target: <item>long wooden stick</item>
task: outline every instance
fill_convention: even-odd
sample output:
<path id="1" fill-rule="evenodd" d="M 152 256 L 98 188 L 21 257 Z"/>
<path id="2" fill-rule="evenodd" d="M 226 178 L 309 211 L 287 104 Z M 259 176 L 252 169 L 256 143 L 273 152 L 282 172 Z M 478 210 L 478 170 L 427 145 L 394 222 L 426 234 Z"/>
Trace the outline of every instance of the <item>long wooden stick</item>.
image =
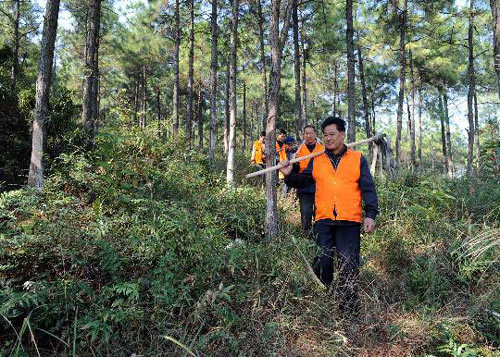
<path id="1" fill-rule="evenodd" d="M 283 167 L 282 163 L 274 166 L 264 169 L 248 174 L 245 176 L 247 179 L 253 177 L 261 175 L 270 172 L 278 170 Z M 351 147 L 356 146 L 379 140 L 386 135 L 384 134 L 378 134 L 373 137 L 366 139 L 353 143 L 346 144 L 347 147 Z M 325 150 L 307 155 L 297 158 L 290 160 L 290 164 L 294 164 L 294 163 L 309 159 L 323 154 Z"/>

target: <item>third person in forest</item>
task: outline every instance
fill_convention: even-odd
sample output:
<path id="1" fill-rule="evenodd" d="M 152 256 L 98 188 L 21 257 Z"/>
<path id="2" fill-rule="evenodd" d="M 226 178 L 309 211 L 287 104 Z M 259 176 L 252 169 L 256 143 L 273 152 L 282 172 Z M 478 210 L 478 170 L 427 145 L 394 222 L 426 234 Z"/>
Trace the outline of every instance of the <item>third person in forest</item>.
<path id="1" fill-rule="evenodd" d="M 302 228 L 306 236 L 310 236 L 311 231 L 314 206 L 315 185 L 313 184 L 306 187 L 297 189 L 297 194 L 299 201 Z M 307 125 L 304 127 L 303 134 L 304 141 L 298 148 L 296 157 L 299 158 L 314 153 L 322 151 L 325 149 L 323 145 L 317 142 L 316 131 L 313 125 Z M 308 166 L 310 159 L 299 161 L 299 172 L 303 172 Z"/>

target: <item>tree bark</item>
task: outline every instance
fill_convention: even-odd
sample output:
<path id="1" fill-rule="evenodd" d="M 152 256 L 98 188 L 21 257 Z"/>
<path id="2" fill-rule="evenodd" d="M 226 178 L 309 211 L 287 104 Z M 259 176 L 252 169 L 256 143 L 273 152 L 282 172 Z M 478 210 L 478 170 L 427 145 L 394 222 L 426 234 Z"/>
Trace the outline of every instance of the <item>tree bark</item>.
<path id="1" fill-rule="evenodd" d="M 186 137 L 189 144 L 191 144 L 192 134 L 193 108 L 193 93 L 194 71 L 193 67 L 194 63 L 194 0 L 189 0 L 190 24 L 190 31 L 189 36 L 190 40 L 189 49 L 189 62 L 187 91 L 186 106 L 187 104 L 186 117 L 186 121 L 185 125 L 186 129 Z"/>
<path id="2" fill-rule="evenodd" d="M 143 90 L 142 94 L 143 96 L 142 100 L 141 121 L 141 128 L 145 128 L 146 123 L 147 105 L 147 82 L 146 65 L 143 65 L 143 71 L 142 75 L 143 85 Z"/>
<path id="3" fill-rule="evenodd" d="M 232 0 L 232 21 L 231 28 L 230 51 L 230 57 L 229 78 L 230 76 L 229 87 L 230 91 L 229 96 L 230 125 L 229 126 L 229 143 L 226 176 L 227 185 L 234 185 L 234 160 L 236 141 L 237 104 L 236 97 L 236 90 L 237 70 L 236 66 L 237 62 L 238 20 L 239 6 L 239 0 Z"/>
<path id="4" fill-rule="evenodd" d="M 358 59 L 359 73 L 361 85 L 362 94 L 363 110 L 365 122 L 365 129 L 366 137 L 369 138 L 373 136 L 373 132 L 371 127 L 370 118 L 370 109 L 368 103 L 366 86 L 363 61 L 361 49 L 361 46 L 358 45 Z M 371 141 L 369 144 L 369 152 L 372 153 L 373 148 L 373 144 Z"/>
<path id="5" fill-rule="evenodd" d="M 422 111 L 423 107 L 422 92 L 422 76 L 420 68 L 419 69 L 419 84 L 418 88 L 419 104 L 418 112 L 419 118 L 419 128 L 418 147 L 418 151 L 419 165 L 422 166 Z"/>
<path id="6" fill-rule="evenodd" d="M 28 185 L 40 189 L 43 187 L 44 180 L 43 176 L 44 172 L 43 160 L 45 137 L 45 121 L 48 115 L 49 91 L 50 91 L 52 68 L 57 27 L 59 7 L 60 0 L 47 0 L 43 28 L 41 46 L 41 51 L 36 88 L 36 92 L 34 116 L 32 135 L 32 148 L 28 180 Z"/>
<path id="7" fill-rule="evenodd" d="M 265 57 L 264 36 L 264 29 L 263 24 L 264 22 L 262 10 L 261 0 L 257 0 L 258 19 L 259 29 L 259 45 L 262 70 L 263 101 L 265 114 L 262 117 L 262 127 L 265 128 L 266 126 L 266 119 L 269 111 L 268 94 L 267 69 Z"/>
<path id="8" fill-rule="evenodd" d="M 413 67 L 413 59 L 411 50 L 409 51 L 410 67 L 411 89 L 411 104 L 412 102 L 411 109 L 410 127 L 411 147 L 411 163 L 413 168 L 417 167 L 416 156 L 416 145 L 415 110 L 415 83 Z"/>
<path id="9" fill-rule="evenodd" d="M 179 0 L 175 0 L 175 12 L 174 16 L 175 26 L 175 41 L 173 55 L 174 78 L 173 91 L 172 114 L 172 132 L 174 139 L 177 139 L 179 131 L 179 53 L 181 37 L 180 20 L 180 7 Z"/>
<path id="10" fill-rule="evenodd" d="M 491 10 L 492 8 L 493 30 L 493 41 L 494 63 L 496 74 L 497 74 L 498 90 L 499 102 L 500 100 L 500 0 L 490 0 Z"/>
<path id="11" fill-rule="evenodd" d="M 397 120 L 396 145 L 396 162 L 398 166 L 400 164 L 401 156 L 401 138 L 402 126 L 403 106 L 405 91 L 405 81 L 406 59 L 405 52 L 406 30 L 407 4 L 407 0 L 404 0 L 404 4 L 401 13 L 399 13 L 400 29 L 400 39 L 399 60 L 400 64 L 399 93 L 398 99 Z"/>
<path id="12" fill-rule="evenodd" d="M 101 0 L 90 0 L 90 7 L 87 28 L 85 52 L 85 60 L 82 109 L 82 121 L 83 129 L 86 134 L 89 145 L 93 143 L 93 139 L 97 131 L 98 113 L 98 77 L 99 73 L 98 66 L 98 56 L 99 40 L 100 24 Z"/>
<path id="13" fill-rule="evenodd" d="M 19 34 L 20 12 L 20 0 L 14 0 L 15 13 L 14 22 L 14 32 L 13 43 L 12 60 L 12 64 L 10 82 L 10 86 L 11 90 L 15 90 L 18 75 L 19 59 L 19 40 L 20 36 Z"/>
<path id="14" fill-rule="evenodd" d="M 225 106 L 224 129 L 224 153 L 227 155 L 229 148 L 229 133 L 230 111 L 230 77 L 229 72 L 230 74 L 230 67 L 229 60 L 228 58 L 226 69 L 226 76 L 225 99 Z"/>
<path id="15" fill-rule="evenodd" d="M 203 103 L 204 105 L 203 98 L 203 94 L 201 85 L 200 84 L 198 95 L 197 115 L 198 119 L 197 124 L 198 122 L 198 145 L 199 149 L 203 149 Z"/>
<path id="16" fill-rule="evenodd" d="M 348 80 L 348 119 L 347 142 L 355 142 L 356 138 L 355 115 L 356 108 L 355 97 L 355 65 L 354 50 L 353 37 L 354 33 L 353 24 L 353 0 L 346 0 L 346 19 L 347 25 L 346 36 L 347 58 Z"/>
<path id="17" fill-rule="evenodd" d="M 137 77 L 135 77 L 134 80 L 135 84 L 134 91 L 134 113 L 133 117 L 134 125 L 139 125 L 137 116 L 139 99 L 139 81 Z"/>
<path id="18" fill-rule="evenodd" d="M 337 116 L 338 108 L 337 104 L 338 88 L 339 90 L 338 83 L 338 63 L 336 59 L 334 62 L 334 73 L 333 84 L 334 88 L 333 99 L 333 116 L 335 117 Z"/>
<path id="19" fill-rule="evenodd" d="M 480 136 L 479 128 L 478 111 L 477 94 L 475 90 L 474 93 L 474 121 L 475 145 L 476 167 L 476 176 L 480 175 L 481 168 L 480 151 L 481 153 L 480 144 L 480 139 L 479 134 Z"/>
<path id="20" fill-rule="evenodd" d="M 243 117 L 243 148 L 242 146 L 243 152 L 246 150 L 247 144 L 247 117 L 246 98 L 246 83 L 247 82 L 243 81 L 243 113 L 242 111 Z"/>
<path id="21" fill-rule="evenodd" d="M 294 60 L 295 92 L 295 135 L 298 141 L 299 137 L 300 138 L 303 125 L 302 118 L 301 88 L 300 65 L 299 33 L 298 12 L 298 0 L 293 0 L 292 9 L 293 33 Z"/>
<path id="22" fill-rule="evenodd" d="M 447 166 L 448 170 L 447 173 L 449 178 L 453 178 L 454 172 L 454 167 L 452 154 L 451 139 L 450 125 L 448 109 L 448 101 L 447 90 L 445 87 L 443 93 L 444 116 L 446 130 L 446 134 L 447 156 Z"/>
<path id="23" fill-rule="evenodd" d="M 474 131 L 474 123 L 473 100 L 475 89 L 475 81 L 474 58 L 473 33 L 474 29 L 474 0 L 470 0 L 470 6 L 468 34 L 468 48 L 469 52 L 468 71 L 468 81 L 469 87 L 467 99 L 468 109 L 468 122 L 469 126 L 468 131 L 468 145 L 467 168 L 467 175 L 472 181 L 473 175 L 473 171 L 472 167 L 473 161 Z"/>
<path id="24" fill-rule="evenodd" d="M 269 96 L 269 110 L 266 131 L 266 167 L 274 166 L 276 153 L 276 123 L 278 122 L 279 106 L 279 93 L 280 87 L 282 50 L 284 45 L 290 23 L 290 10 L 287 6 L 287 11 L 283 17 L 283 25 L 282 32 L 279 31 L 281 0 L 272 0 L 271 7 L 270 39 L 271 49 L 271 66 Z M 277 175 L 273 172 L 266 173 L 266 204 L 265 227 L 266 235 L 267 239 L 273 239 L 277 237 L 278 231 L 277 199 L 276 190 L 276 183 Z"/>
<path id="25" fill-rule="evenodd" d="M 307 58 L 306 40 L 305 25 L 305 20 L 303 16 L 301 19 L 300 40 L 301 40 L 302 68 L 302 119 L 303 123 L 308 124 L 307 109 L 307 78 L 306 74 Z"/>
<path id="26" fill-rule="evenodd" d="M 213 168 L 215 157 L 217 114 L 217 83 L 218 61 L 218 52 L 217 48 L 218 42 L 217 8 L 217 0 L 212 0 L 211 27 L 211 57 L 210 80 L 210 132 L 209 155 L 209 160 Z"/>
<path id="27" fill-rule="evenodd" d="M 447 149 L 446 140 L 446 129 L 444 119 L 444 112 L 442 88 L 439 88 L 438 92 L 439 100 L 439 115 L 441 127 L 441 128 L 442 149 L 444 160 L 445 172 L 447 173 L 449 172 L 449 168 L 448 164 L 449 164 Z"/>

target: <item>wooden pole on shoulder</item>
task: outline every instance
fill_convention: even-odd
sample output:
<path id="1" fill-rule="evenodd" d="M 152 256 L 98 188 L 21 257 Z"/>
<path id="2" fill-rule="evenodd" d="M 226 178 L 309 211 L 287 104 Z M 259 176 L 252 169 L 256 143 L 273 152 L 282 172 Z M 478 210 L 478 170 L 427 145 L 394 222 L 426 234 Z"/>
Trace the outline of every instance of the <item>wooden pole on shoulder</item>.
<path id="1" fill-rule="evenodd" d="M 280 164 L 264 169 L 251 173 L 246 175 L 245 178 L 249 178 L 261 175 L 269 172 L 278 170 L 284 166 L 280 162 Z M 386 134 L 378 134 L 373 137 L 352 143 L 346 144 L 347 147 L 351 147 L 360 145 L 380 140 Z M 297 158 L 290 160 L 290 165 L 298 162 L 316 157 L 322 155 L 325 151 L 321 151 L 314 153 Z"/>

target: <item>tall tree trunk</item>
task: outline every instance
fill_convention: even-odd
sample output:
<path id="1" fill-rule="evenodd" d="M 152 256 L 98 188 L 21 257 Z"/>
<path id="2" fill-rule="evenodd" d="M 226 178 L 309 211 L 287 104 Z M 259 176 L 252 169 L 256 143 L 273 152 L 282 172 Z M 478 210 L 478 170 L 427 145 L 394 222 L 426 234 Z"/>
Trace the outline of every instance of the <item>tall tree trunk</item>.
<path id="1" fill-rule="evenodd" d="M 445 172 L 447 173 L 449 172 L 449 168 L 448 163 L 449 165 L 448 157 L 446 141 L 446 131 L 444 119 L 444 114 L 443 97 L 442 90 L 440 87 L 438 91 L 439 101 L 439 115 L 441 127 L 441 128 L 442 149 L 444 160 Z"/>
<path id="2" fill-rule="evenodd" d="M 473 36 L 474 22 L 474 0 L 470 0 L 470 7 L 468 35 L 469 63 L 468 61 L 468 77 L 469 87 L 467 100 L 468 106 L 468 122 L 469 126 L 468 131 L 468 145 L 467 168 L 467 174 L 470 179 L 474 178 L 473 177 L 473 171 L 472 167 L 473 161 L 474 132 L 474 123 L 473 100 L 475 89 L 475 81 L 474 58 Z"/>
<path id="3" fill-rule="evenodd" d="M 279 96 L 281 72 L 281 62 L 283 46 L 287 35 L 290 22 L 289 13 L 285 13 L 283 17 L 283 25 L 282 32 L 279 31 L 280 15 L 280 0 L 272 0 L 271 5 L 270 40 L 271 48 L 271 66 L 269 96 L 269 110 L 266 131 L 266 163 L 267 167 L 275 165 L 276 143 L 276 123 L 278 122 L 279 106 Z M 278 232 L 276 182 L 277 176 L 277 172 L 268 172 L 266 175 L 266 207 L 265 224 L 266 238 L 273 239 L 277 237 Z"/>
<path id="4" fill-rule="evenodd" d="M 19 59 L 19 40 L 20 36 L 19 34 L 20 12 L 20 0 L 14 0 L 15 13 L 14 18 L 14 30 L 13 45 L 12 60 L 12 64 L 10 82 L 10 86 L 11 90 L 15 90 L 18 73 Z"/>
<path id="5" fill-rule="evenodd" d="M 189 62 L 187 91 L 186 106 L 187 104 L 186 117 L 186 137 L 190 146 L 191 142 L 192 134 L 193 108 L 193 92 L 194 72 L 193 68 L 194 62 L 194 0 L 189 0 L 190 24 L 190 29 L 189 36 L 190 40 L 189 49 Z"/>
<path id="6" fill-rule="evenodd" d="M 218 52 L 217 48 L 218 42 L 217 8 L 217 0 L 212 0 L 211 27 L 211 56 L 210 79 L 210 132 L 209 155 L 209 159 L 212 166 L 214 165 L 215 159 L 216 133 L 217 117 L 217 83 L 218 61 Z"/>
<path id="7" fill-rule="evenodd" d="M 448 109 L 448 101 L 447 90 L 448 89 L 444 88 L 443 94 L 444 116 L 446 131 L 447 159 L 448 176 L 449 178 L 453 178 L 454 173 L 454 169 L 452 153 L 451 142 L 451 138 L 450 125 Z"/>
<path id="8" fill-rule="evenodd" d="M 91 0 L 90 5 L 87 29 L 85 55 L 85 61 L 82 109 L 82 124 L 89 144 L 93 144 L 93 138 L 97 130 L 98 112 L 97 107 L 98 87 L 98 56 L 99 40 L 100 24 L 101 0 Z"/>
<path id="9" fill-rule="evenodd" d="M 243 153 L 246 149 L 247 145 L 247 117 L 246 98 L 246 83 L 247 82 L 243 81 L 243 129 Z"/>
<path id="10" fill-rule="evenodd" d="M 261 0 L 257 0 L 258 19 L 259 31 L 259 42 L 260 58 L 262 69 L 263 102 L 264 106 L 264 114 L 262 118 L 262 125 L 264 129 L 266 125 L 267 116 L 269 111 L 268 94 L 267 69 L 265 57 L 264 36 L 264 29 L 263 25 L 264 21 L 262 10 Z"/>
<path id="11" fill-rule="evenodd" d="M 146 123 L 147 105 L 147 82 L 146 65 L 143 65 L 143 73 L 142 77 L 143 83 L 143 92 L 141 118 L 141 128 L 145 128 Z"/>
<path id="12" fill-rule="evenodd" d="M 158 133 L 160 137 L 161 135 L 161 111 L 160 92 L 160 88 L 158 87 L 155 88 L 156 92 L 157 115 L 157 119 Z"/>
<path id="13" fill-rule="evenodd" d="M 203 94 L 201 85 L 200 84 L 198 95 L 197 115 L 198 117 L 198 145 L 199 149 L 203 149 L 203 98 Z"/>
<path id="14" fill-rule="evenodd" d="M 306 85 L 307 79 L 306 73 L 307 59 L 306 38 L 305 25 L 305 20 L 303 16 L 301 19 L 300 40 L 301 40 L 302 68 L 302 119 L 305 124 L 309 123 L 308 122 L 307 118 L 307 89 Z"/>
<path id="15" fill-rule="evenodd" d="M 52 68 L 57 27 L 59 7 L 60 0 L 47 0 L 42 36 L 41 47 L 41 51 L 36 88 L 36 92 L 34 116 L 32 135 L 32 148 L 28 180 L 28 186 L 35 187 L 41 189 L 43 186 L 44 180 L 43 176 L 44 172 L 43 160 L 45 137 L 45 123 L 48 113 L 49 94 L 51 81 Z"/>
<path id="16" fill-rule="evenodd" d="M 415 168 L 417 166 L 416 159 L 416 145 L 415 110 L 415 83 L 413 67 L 413 62 L 412 53 L 410 49 L 409 53 L 410 65 L 411 87 L 411 103 L 412 101 L 411 110 L 410 128 L 411 146 L 411 160 L 412 168 Z"/>
<path id="17" fill-rule="evenodd" d="M 338 83 L 338 64 L 337 60 L 334 60 L 334 73 L 333 84 L 334 88 L 333 99 L 333 110 L 332 108 L 333 113 L 332 113 L 335 118 L 337 116 L 338 108 L 337 104 L 338 88 L 339 90 Z"/>
<path id="18" fill-rule="evenodd" d="M 300 63 L 299 33 L 298 12 L 298 0 L 293 0 L 292 8 L 293 32 L 294 59 L 295 90 L 295 134 L 297 139 L 300 138 L 303 125 L 302 118 L 301 91 Z"/>
<path id="19" fill-rule="evenodd" d="M 136 76 L 134 79 L 135 83 L 134 96 L 134 114 L 133 118 L 134 122 L 134 125 L 139 125 L 137 116 L 139 99 L 139 80 Z"/>
<path id="20" fill-rule="evenodd" d="M 358 45 L 358 61 L 360 81 L 361 83 L 362 94 L 363 110 L 365 122 L 365 128 L 366 138 L 370 138 L 373 134 L 370 121 L 370 109 L 368 103 L 366 87 L 363 61 L 361 49 L 361 45 Z M 369 152 L 372 153 L 373 144 L 370 141 L 369 146 Z M 359 40 L 359 35 L 358 38 Z"/>
<path id="21" fill-rule="evenodd" d="M 491 10 L 492 8 L 493 28 L 493 35 L 494 63 L 495 69 L 497 76 L 499 102 L 500 100 L 500 0 L 490 0 Z"/>
<path id="22" fill-rule="evenodd" d="M 400 66 L 399 89 L 397 117 L 396 147 L 396 160 L 398 166 L 401 160 L 401 138 L 402 126 L 403 106 L 405 91 L 405 81 L 406 59 L 405 52 L 406 30 L 407 4 L 407 0 L 402 0 L 404 1 L 403 10 L 399 13 L 400 29 L 400 41 L 399 58 Z"/>
<path id="23" fill-rule="evenodd" d="M 418 151 L 419 165 L 422 166 L 422 111 L 423 107 L 422 92 L 422 77 L 420 67 L 418 71 L 419 73 L 419 84 L 418 88 L 419 104 L 418 112 L 419 120 L 419 128 L 418 147 Z"/>
<path id="24" fill-rule="evenodd" d="M 230 77 L 229 72 L 230 74 L 230 67 L 229 60 L 228 58 L 226 69 L 226 76 L 225 99 L 225 106 L 224 129 L 224 153 L 227 154 L 229 149 L 229 133 L 230 111 Z"/>
<path id="25" fill-rule="evenodd" d="M 355 115 L 356 108 L 355 97 L 355 64 L 354 51 L 353 36 L 354 32 L 353 25 L 353 0 L 346 0 L 346 18 L 347 26 L 346 35 L 348 82 L 348 121 L 347 142 L 355 142 L 356 138 Z"/>
<path id="26" fill-rule="evenodd" d="M 475 123 L 474 127 L 475 139 L 475 145 L 476 167 L 476 172 L 478 177 L 480 174 L 481 168 L 480 151 L 481 153 L 480 144 L 480 139 L 479 134 L 480 136 L 479 128 L 478 111 L 477 94 L 475 90 L 474 93 L 474 119 Z"/>
<path id="27" fill-rule="evenodd" d="M 236 83 L 237 77 L 236 69 L 237 60 L 238 22 L 239 0 L 232 0 L 232 24 L 231 29 L 230 52 L 230 63 L 229 74 L 230 78 L 229 85 L 230 92 L 229 95 L 230 115 L 229 138 L 229 143 L 226 176 L 227 185 L 234 185 L 234 160 L 236 141 L 237 104 L 236 97 Z"/>
<path id="28" fill-rule="evenodd" d="M 175 0 L 175 12 L 174 16 L 175 26 L 175 40 L 173 56 L 174 78 L 173 91 L 172 114 L 172 133 L 175 140 L 178 136 L 179 130 L 179 53 L 181 37 L 180 20 L 180 7 L 179 0 Z"/>

